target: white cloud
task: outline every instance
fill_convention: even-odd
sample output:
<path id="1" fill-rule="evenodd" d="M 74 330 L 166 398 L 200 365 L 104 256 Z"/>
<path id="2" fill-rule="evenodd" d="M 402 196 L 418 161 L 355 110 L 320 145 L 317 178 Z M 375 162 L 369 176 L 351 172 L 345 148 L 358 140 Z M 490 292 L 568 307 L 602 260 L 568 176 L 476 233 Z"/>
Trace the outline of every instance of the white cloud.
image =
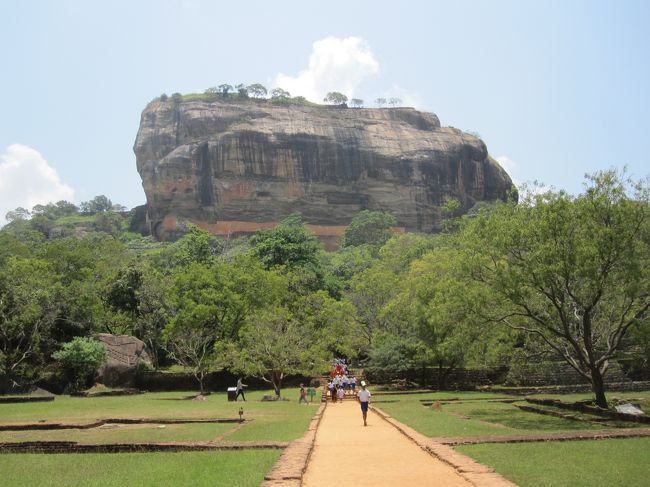
<path id="1" fill-rule="evenodd" d="M 23 207 L 29 210 L 37 204 L 45 204 L 62 200 L 73 201 L 74 193 L 72 188 L 61 181 L 55 169 L 51 167 L 39 152 L 32 148 L 19 144 L 11 144 L 0 157 L 0 225 L 5 223 L 5 213 L 18 207 Z"/>
<path id="2" fill-rule="evenodd" d="M 328 37 L 314 42 L 307 69 L 303 70 L 295 77 L 279 73 L 276 77 L 274 85 L 290 92 L 292 96 L 303 96 L 309 100 L 320 103 L 328 92 L 337 91 L 342 93 L 349 97 L 355 96 L 355 91 L 365 78 L 375 75 L 379 72 L 379 65 L 365 41 L 358 37 L 350 37 L 344 38 Z"/>
<path id="3" fill-rule="evenodd" d="M 506 155 L 502 155 L 495 158 L 503 168 L 513 180 L 513 182 L 515 181 L 514 170 L 519 165 L 513 160 Z"/>

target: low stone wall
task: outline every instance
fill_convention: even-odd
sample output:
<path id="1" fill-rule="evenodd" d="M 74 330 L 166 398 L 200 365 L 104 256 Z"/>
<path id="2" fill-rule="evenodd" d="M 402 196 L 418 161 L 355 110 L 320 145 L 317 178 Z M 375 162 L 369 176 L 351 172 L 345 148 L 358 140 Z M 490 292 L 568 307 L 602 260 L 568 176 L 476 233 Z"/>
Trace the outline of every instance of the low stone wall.
<path id="1" fill-rule="evenodd" d="M 560 386 L 575 387 L 577 392 L 590 391 L 590 383 L 567 364 L 560 362 L 548 362 L 544 363 L 525 365 L 515 371 L 504 368 L 458 368 L 451 371 L 446 378 L 444 388 L 450 390 L 472 390 L 479 387 L 503 385 L 532 388 L 551 386 Z M 422 369 L 409 370 L 406 374 L 399 375 L 366 371 L 366 376 L 371 382 L 386 384 L 399 380 L 425 387 L 438 388 L 439 382 L 439 370 L 433 366 Z M 609 386 L 615 384 L 618 390 L 635 390 L 633 383 L 625 374 L 621 366 L 614 362 L 604 378 L 609 390 L 613 389 Z"/>
<path id="2" fill-rule="evenodd" d="M 42 402 L 53 401 L 55 397 L 53 396 L 9 396 L 7 397 L 0 397 L 0 403 L 19 403 L 38 402 Z"/>
<path id="3" fill-rule="evenodd" d="M 288 442 L 267 441 L 261 442 L 240 442 L 218 443 L 211 442 L 177 443 L 125 443 L 103 444 L 82 444 L 72 441 L 35 441 L 31 442 L 12 442 L 0 443 L 0 454 L 7 453 L 118 453 L 163 452 L 225 450 L 260 449 L 283 449 L 288 447 Z"/>
<path id="4" fill-rule="evenodd" d="M 244 423 L 252 421 L 236 418 L 195 419 L 162 419 L 132 418 L 109 418 L 100 420 L 90 423 L 29 423 L 7 424 L 0 424 L 0 431 L 19 431 L 42 430 L 87 429 L 97 428 L 109 424 L 122 424 L 126 425 L 133 424 L 161 424 L 165 425 L 180 424 L 202 424 L 225 423 Z"/>
<path id="5" fill-rule="evenodd" d="M 536 387 L 521 387 L 515 388 L 494 386 L 489 388 L 490 392 L 514 395 L 524 395 L 548 393 L 549 394 L 562 394 L 585 393 L 593 392 L 590 384 L 574 384 L 572 385 L 540 386 Z M 606 382 L 606 388 L 607 392 L 616 392 L 645 391 L 650 389 L 650 381 L 629 381 L 625 382 Z"/>

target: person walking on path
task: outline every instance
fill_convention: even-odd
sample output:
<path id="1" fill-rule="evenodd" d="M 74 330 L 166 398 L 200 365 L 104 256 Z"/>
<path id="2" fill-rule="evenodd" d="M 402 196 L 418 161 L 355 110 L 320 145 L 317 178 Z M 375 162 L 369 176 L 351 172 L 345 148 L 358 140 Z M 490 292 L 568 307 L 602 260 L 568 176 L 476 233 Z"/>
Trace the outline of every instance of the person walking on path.
<path id="1" fill-rule="evenodd" d="M 342 405 L 345 395 L 345 391 L 342 387 L 337 390 L 337 396 L 338 400 Z"/>
<path id="2" fill-rule="evenodd" d="M 245 402 L 246 401 L 244 393 L 244 387 L 248 387 L 245 383 L 244 385 L 241 377 L 240 377 L 237 382 L 236 391 L 236 395 L 235 400 L 236 402 L 240 394 Z"/>
<path id="3" fill-rule="evenodd" d="M 330 398 L 332 403 L 336 403 L 336 396 L 337 392 L 335 384 L 333 380 L 328 384 L 328 386 L 330 393 Z"/>
<path id="4" fill-rule="evenodd" d="M 362 416 L 363 416 L 364 426 L 367 426 L 367 414 L 368 410 L 369 402 L 371 395 L 370 391 L 366 387 L 366 382 L 361 380 L 361 389 L 358 393 L 357 396 L 361 406 Z"/>

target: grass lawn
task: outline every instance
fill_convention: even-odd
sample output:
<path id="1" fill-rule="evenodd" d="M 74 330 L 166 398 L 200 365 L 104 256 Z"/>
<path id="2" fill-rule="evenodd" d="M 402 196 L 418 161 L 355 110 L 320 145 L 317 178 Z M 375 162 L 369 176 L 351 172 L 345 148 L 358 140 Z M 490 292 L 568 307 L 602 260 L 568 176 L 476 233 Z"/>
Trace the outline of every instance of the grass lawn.
<path id="1" fill-rule="evenodd" d="M 481 400 L 495 397 L 476 393 L 457 392 L 452 394 L 448 393 L 434 393 L 429 397 L 414 395 L 391 396 L 391 399 L 400 399 L 398 403 L 380 403 L 376 405 L 398 420 L 409 425 L 427 436 L 440 437 L 489 436 L 556 431 L 567 431 L 591 429 L 603 429 L 603 427 L 586 423 L 521 411 L 513 404 Z M 452 396 L 460 400 L 442 404 L 440 410 L 421 405 L 420 399 L 429 399 L 444 401 Z M 376 400 L 382 400 L 379 395 Z"/>
<path id="2" fill-rule="evenodd" d="M 487 444 L 459 446 L 457 450 L 493 468 L 498 472 L 523 487 L 566 486 L 574 487 L 603 485 L 632 487 L 649 485 L 650 465 L 648 453 L 650 449 L 650 438 L 623 439 L 502 444 Z M 455 393 L 437 393 L 430 395 L 394 395 L 389 398 L 400 402 L 376 404 L 379 408 L 424 434 L 433 437 L 491 436 L 514 434 L 519 435 L 580 430 L 599 430 L 613 428 L 614 424 L 605 426 L 563 419 L 519 410 L 514 404 L 481 400 L 481 394 L 459 392 Z M 616 398 L 638 403 L 650 411 L 650 390 L 645 392 L 609 393 L 608 400 Z M 536 396 L 551 397 L 567 402 L 590 399 L 591 394 L 553 395 Z M 420 405 L 420 399 L 431 399 L 443 402 L 451 397 L 457 397 L 458 401 L 442 403 L 440 410 Z M 633 428 L 646 425 L 617 422 L 619 426 Z M 376 396 L 377 401 L 381 400 L 384 396 Z"/>
<path id="3" fill-rule="evenodd" d="M 317 404 L 309 405 L 298 405 L 297 400 L 299 394 L 297 389 L 287 389 L 282 392 L 291 401 L 262 402 L 261 397 L 269 391 L 251 391 L 246 393 L 247 402 L 228 402 L 225 394 L 212 394 L 203 401 L 181 400 L 191 392 L 150 393 L 130 396 L 83 398 L 59 396 L 52 402 L 0 404 L 0 423 L 35 423 L 41 421 L 64 423 L 84 423 L 107 418 L 188 419 L 237 418 L 239 409 L 244 408 L 244 418 L 251 421 L 247 422 L 231 436 L 226 437 L 226 441 L 259 440 L 290 441 L 303 435 L 315 413 Z M 239 425 L 225 422 L 225 424 L 197 424 L 165 425 L 164 429 L 156 425 L 125 425 L 114 428 L 97 428 L 89 430 L 72 430 L 0 432 L 0 441 L 22 441 L 38 439 L 52 439 L 91 442 L 136 441 L 186 441 L 215 439 Z"/>
<path id="4" fill-rule="evenodd" d="M 133 443 L 203 441 L 214 440 L 236 428 L 237 424 L 229 423 L 218 423 L 216 424 L 171 424 L 165 425 L 151 424 L 107 425 L 96 428 L 86 429 L 42 430 L 10 431 L 0 431 L 0 442 L 49 441 L 74 441 L 87 444 L 122 443 Z"/>
<path id="5" fill-rule="evenodd" d="M 632 391 L 628 392 L 607 392 L 606 395 L 608 402 L 613 402 L 615 400 L 622 400 L 640 404 L 641 407 L 647 414 L 650 413 L 650 391 L 639 391 L 637 392 Z M 557 394 L 543 394 L 531 396 L 531 397 L 548 398 L 553 398 L 561 400 L 565 402 L 572 402 L 586 400 L 593 400 L 593 395 L 589 393 L 584 393 L 580 394 L 565 394 L 561 395 Z"/>
<path id="6" fill-rule="evenodd" d="M 262 402 L 260 398 L 269 391 L 251 391 L 246 393 L 247 402 L 228 402 L 225 394 L 212 394 L 203 401 L 183 400 L 191 392 L 150 393 L 131 396 L 84 398 L 59 396 L 52 402 L 0 404 L 0 424 L 35 423 L 41 421 L 60 423 L 85 423 L 108 418 L 193 419 L 239 418 L 238 411 L 243 407 L 245 423 L 155 424 L 106 425 L 92 429 L 0 431 L 0 442 L 58 440 L 76 441 L 82 443 L 110 443 L 196 441 L 220 440 L 225 441 L 290 441 L 304 434 L 319 404 L 298 405 L 298 389 L 287 389 L 282 392 L 290 401 Z M 159 453 L 81 454 L 0 454 L 1 486 L 72 486 L 177 485 L 200 486 L 206 485 L 257 486 L 282 453 L 280 449 L 232 451 Z"/>
<path id="7" fill-rule="evenodd" d="M 249 487 L 258 486 L 280 455 L 281 450 L 242 450 L 236 451 L 118 454 L 0 454 L 0 469 L 3 487 L 32 486 L 46 487 L 82 485 L 86 487 L 123 487 L 128 485 L 149 486 L 218 486 Z"/>
<path id="8" fill-rule="evenodd" d="M 563 487 L 623 486 L 628 487 L 644 487 L 648 485 L 650 477 L 650 464 L 649 460 L 650 438 L 633 438 L 629 439 L 595 440 L 591 441 L 571 441 L 546 443 L 487 444 L 455 447 L 461 452 L 491 467 L 509 479 L 523 487 Z"/>

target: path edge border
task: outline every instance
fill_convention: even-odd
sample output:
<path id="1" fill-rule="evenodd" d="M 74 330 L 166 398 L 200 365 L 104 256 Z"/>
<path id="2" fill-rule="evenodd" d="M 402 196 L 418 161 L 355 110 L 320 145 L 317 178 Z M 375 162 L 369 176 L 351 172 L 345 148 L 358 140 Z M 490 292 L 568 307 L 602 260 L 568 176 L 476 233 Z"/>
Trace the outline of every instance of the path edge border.
<path id="1" fill-rule="evenodd" d="M 459 475 L 476 487 L 517 487 L 517 485 L 492 469 L 492 468 L 480 463 L 469 457 L 455 450 L 451 447 L 440 443 L 420 433 L 406 424 L 402 423 L 375 406 L 370 405 L 371 410 L 394 427 L 409 439 L 415 443 L 422 449 L 431 455 L 455 469 Z"/>
<path id="2" fill-rule="evenodd" d="M 314 447 L 316 433 L 321 421 L 327 402 L 323 401 L 314 415 L 306 432 L 302 437 L 289 443 L 280 457 L 269 472 L 265 476 L 263 481 L 261 487 L 293 486 L 298 487 L 302 485 L 302 480 Z"/>

